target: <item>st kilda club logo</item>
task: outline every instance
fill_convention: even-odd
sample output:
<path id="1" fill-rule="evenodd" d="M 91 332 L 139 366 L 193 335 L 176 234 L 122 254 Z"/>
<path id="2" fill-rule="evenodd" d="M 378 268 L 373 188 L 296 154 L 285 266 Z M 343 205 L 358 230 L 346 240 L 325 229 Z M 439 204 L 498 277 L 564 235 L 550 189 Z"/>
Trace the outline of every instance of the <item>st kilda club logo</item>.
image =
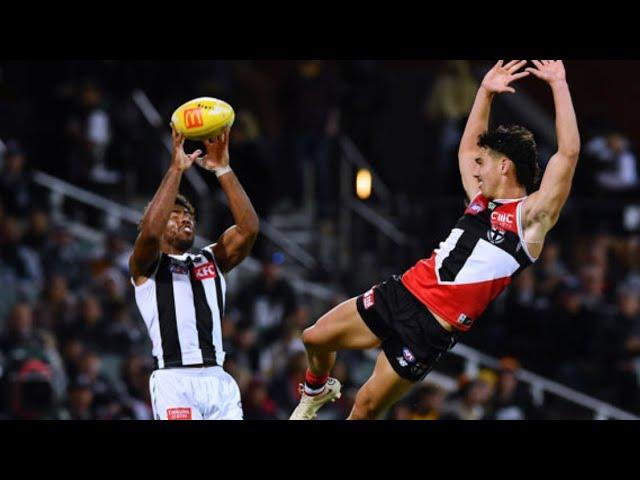
<path id="1" fill-rule="evenodd" d="M 493 244 L 496 245 L 501 243 L 504 241 L 506 232 L 504 230 L 496 228 L 491 228 L 493 229 L 488 230 L 487 235 L 488 240 Z"/>

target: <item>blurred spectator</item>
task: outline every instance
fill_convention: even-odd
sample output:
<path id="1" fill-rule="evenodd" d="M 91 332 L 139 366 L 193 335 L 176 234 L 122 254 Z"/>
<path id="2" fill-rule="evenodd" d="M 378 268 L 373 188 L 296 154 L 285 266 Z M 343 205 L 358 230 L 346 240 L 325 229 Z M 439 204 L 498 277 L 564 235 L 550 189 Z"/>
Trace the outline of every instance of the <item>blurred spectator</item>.
<path id="1" fill-rule="evenodd" d="M 512 358 L 505 357 L 501 359 L 497 383 L 495 392 L 486 415 L 486 419 L 495 420 L 526 420 L 537 419 L 538 415 L 531 396 L 527 388 L 518 381 L 516 374 L 520 366 L 518 361 Z"/>
<path id="2" fill-rule="evenodd" d="M 96 349 L 102 347 L 105 341 L 104 334 L 103 308 L 97 297 L 93 295 L 87 295 L 81 300 L 79 310 L 79 315 L 75 321 L 59 334 L 64 339 L 71 337 L 80 339 L 88 348 Z"/>
<path id="3" fill-rule="evenodd" d="M 45 341 L 41 331 L 34 329 L 33 312 L 32 307 L 27 303 L 21 302 L 14 305 L 10 312 L 7 324 L 0 339 L 0 349 L 8 358 L 12 351 L 20 350 L 27 353 L 19 353 L 20 357 L 24 358 L 29 356 L 44 357 Z"/>
<path id="4" fill-rule="evenodd" d="M 483 418 L 486 411 L 486 407 L 492 393 L 492 388 L 486 379 L 480 378 L 464 381 L 464 382 L 452 400 L 448 401 L 443 412 L 442 419 L 453 420 L 479 420 Z"/>
<path id="5" fill-rule="evenodd" d="M 102 347 L 109 352 L 123 354 L 128 354 L 134 352 L 141 351 L 147 340 L 146 334 L 142 330 L 139 324 L 135 323 L 131 315 L 129 307 L 123 303 L 114 308 L 108 317 L 108 321 L 101 330 L 104 337 L 101 342 Z"/>
<path id="6" fill-rule="evenodd" d="M 259 216 L 264 217 L 269 213 L 273 194 L 272 170 L 269 165 L 262 145 L 260 141 L 260 129 L 256 118 L 250 111 L 242 110 L 237 113 L 231 133 L 230 144 L 230 156 L 233 160 L 233 168 L 241 182 Z"/>
<path id="7" fill-rule="evenodd" d="M 613 398 L 615 402 L 624 408 L 637 411 L 640 406 L 640 286 L 630 281 L 619 286 L 617 294 L 617 307 L 614 314 L 608 320 L 600 339 L 602 346 L 599 357 L 600 363 L 603 367 L 600 380 L 604 395 Z M 610 379 L 615 379 L 614 383 Z"/>
<path id="8" fill-rule="evenodd" d="M 297 327 L 293 322 L 289 321 L 285 327 L 279 339 L 261 353 L 260 358 L 260 372 L 268 379 L 272 377 L 275 373 L 280 371 L 285 367 L 287 359 L 293 354 L 297 352 L 306 352 L 302 339 L 302 330 Z"/>
<path id="9" fill-rule="evenodd" d="M 293 288 L 287 280 L 281 276 L 281 266 L 285 258 L 280 252 L 264 255 L 262 262 L 262 269 L 260 275 L 241 289 L 234 304 L 239 308 L 242 314 L 242 324 L 254 328 L 258 337 L 257 341 L 261 349 L 270 345 L 281 335 L 286 319 L 296 311 L 298 304 Z"/>
<path id="10" fill-rule="evenodd" d="M 78 99 L 79 104 L 75 115 L 68 121 L 67 130 L 73 140 L 70 164 L 72 168 L 71 172 L 75 180 L 83 182 L 86 177 L 93 182 L 100 184 L 114 184 L 120 181 L 121 173 L 109 169 L 107 165 L 107 154 L 111 141 L 111 121 L 107 109 L 102 88 L 94 81 L 89 80 L 82 85 Z"/>
<path id="11" fill-rule="evenodd" d="M 22 230 L 17 219 L 10 217 L 5 217 L 0 226 L 0 268 L 6 269 L 6 274 L 9 280 L 21 295 L 25 296 L 30 300 L 35 300 L 42 287 L 43 279 L 43 273 L 40 258 L 36 252 L 30 248 L 22 244 Z M 10 289 L 12 285 L 4 285 Z"/>
<path id="12" fill-rule="evenodd" d="M 81 250 L 78 241 L 72 234 L 67 226 L 61 223 L 54 226 L 52 233 L 50 242 L 44 253 L 43 260 L 46 271 L 50 274 L 56 274 L 64 276 L 67 280 L 71 289 L 75 290 L 79 289 L 88 284 L 87 280 L 89 276 L 85 262 L 84 255 Z"/>
<path id="13" fill-rule="evenodd" d="M 592 138 L 586 145 L 583 152 L 595 159 L 598 168 L 594 174 L 596 187 L 603 193 L 607 194 L 614 193 L 629 193 L 637 190 L 640 186 L 640 180 L 638 176 L 636 156 L 632 153 L 629 140 L 616 130 Z"/>
<path id="14" fill-rule="evenodd" d="M 151 359 L 148 355 L 132 355 L 125 359 L 121 368 L 121 376 L 126 389 L 127 399 L 126 403 L 131 411 L 134 419 L 141 420 L 148 420 L 152 419 L 152 415 L 151 402 L 149 388 L 149 378 L 153 369 L 153 363 Z"/>
<path id="15" fill-rule="evenodd" d="M 288 358 L 286 369 L 275 376 L 269 385 L 268 390 L 271 397 L 279 407 L 279 415 L 287 419 L 298 403 L 300 398 L 300 386 L 304 381 L 307 365 L 306 352 L 296 352 Z"/>
<path id="16" fill-rule="evenodd" d="M 432 383 L 427 383 L 419 386 L 413 393 L 414 401 L 412 407 L 408 413 L 408 420 L 439 420 L 444 407 L 447 394 L 445 390 L 437 385 Z"/>
<path id="17" fill-rule="evenodd" d="M 0 198 L 7 212 L 12 215 L 25 216 L 33 204 L 33 197 L 32 190 L 31 175 L 27 168 L 25 155 L 18 143 L 14 141 L 7 142 L 7 148 L 4 155 L 3 167 L 0 173 Z"/>
<path id="18" fill-rule="evenodd" d="M 129 285 L 128 279 L 129 273 L 128 259 L 132 251 L 131 247 L 128 247 L 123 237 L 119 232 L 111 230 L 106 233 L 104 244 L 92 254 L 91 267 L 91 272 L 94 278 L 100 278 L 103 274 L 111 269 L 115 269 L 123 277 L 122 281 L 127 285 Z"/>
<path id="19" fill-rule="evenodd" d="M 49 218 L 47 214 L 44 210 L 37 208 L 32 208 L 29 214 L 28 224 L 22 241 L 23 245 L 29 247 L 39 255 L 42 256 L 48 240 L 49 232 Z"/>
<path id="20" fill-rule="evenodd" d="M 53 332 L 59 333 L 70 326 L 76 314 L 76 300 L 73 294 L 69 290 L 67 281 L 62 275 L 52 275 L 45 284 L 45 288 L 39 301 L 36 308 L 36 326 L 46 329 Z"/>
<path id="21" fill-rule="evenodd" d="M 425 105 L 424 113 L 429 123 L 429 130 L 435 132 L 436 137 L 433 147 L 428 151 L 434 151 L 435 163 L 439 175 L 433 177 L 440 179 L 438 192 L 444 192 L 453 182 L 453 172 L 457 173 L 457 152 L 460 141 L 467 117 L 473 104 L 478 87 L 478 82 L 473 76 L 469 62 L 465 60 L 449 60 L 444 63 L 436 76 L 434 84 L 429 93 Z M 438 188 L 438 182 L 434 182 L 433 187 Z M 454 179 L 459 183 L 459 178 Z"/>
<path id="22" fill-rule="evenodd" d="M 561 256 L 561 252 L 560 245 L 552 239 L 546 239 L 544 248 L 540 257 L 533 270 L 537 281 L 537 291 L 548 299 L 552 297 L 554 293 L 560 285 L 569 275 L 569 271 Z"/>
<path id="23" fill-rule="evenodd" d="M 93 393 L 90 381 L 84 378 L 80 378 L 70 384 L 68 391 L 68 409 L 71 420 L 95 420 L 96 418 L 92 409 L 93 399 Z"/>
<path id="24" fill-rule="evenodd" d="M 277 412 L 277 406 L 274 401 L 270 398 L 265 381 L 259 377 L 254 377 L 249 386 L 243 401 L 244 420 L 275 420 L 279 419 Z"/>
<path id="25" fill-rule="evenodd" d="M 585 298 L 579 283 L 573 279 L 563 286 L 559 294 L 557 307 L 551 312 L 550 324 L 553 328 L 553 347 L 547 351 L 548 355 L 547 361 L 555 366 L 555 376 L 573 388 L 583 390 L 588 389 L 591 384 L 593 373 L 594 348 L 597 348 L 598 340 L 597 336 L 598 330 L 597 310 L 589 309 L 585 303 Z M 599 285 L 591 286 L 593 291 L 599 290 Z"/>
<path id="26" fill-rule="evenodd" d="M 49 365 L 44 361 L 37 359 L 25 359 L 15 370 L 8 372 L 9 388 L 9 418 L 17 420 L 67 419 L 65 413 L 59 408 L 56 394 L 52 382 L 53 374 Z"/>
<path id="27" fill-rule="evenodd" d="M 102 360 L 94 351 L 87 351 L 81 356 L 77 375 L 71 381 L 71 383 L 87 383 L 90 387 L 93 396 L 92 409 L 97 417 L 112 417 L 118 410 L 118 405 L 120 398 L 120 393 L 116 387 L 106 375 L 102 371 Z"/>

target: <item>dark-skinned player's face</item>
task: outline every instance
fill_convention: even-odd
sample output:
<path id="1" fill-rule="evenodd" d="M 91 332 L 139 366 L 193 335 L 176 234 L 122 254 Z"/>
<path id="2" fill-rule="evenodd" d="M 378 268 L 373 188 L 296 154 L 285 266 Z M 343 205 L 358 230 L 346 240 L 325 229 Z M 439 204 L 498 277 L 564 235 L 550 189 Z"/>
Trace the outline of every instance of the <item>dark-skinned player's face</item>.
<path id="1" fill-rule="evenodd" d="M 195 222 L 194 217 L 190 214 L 188 209 L 180 205 L 175 205 L 170 215 L 165 229 L 164 236 L 165 240 L 176 249 L 184 252 L 189 250 L 193 245 L 195 238 Z"/>

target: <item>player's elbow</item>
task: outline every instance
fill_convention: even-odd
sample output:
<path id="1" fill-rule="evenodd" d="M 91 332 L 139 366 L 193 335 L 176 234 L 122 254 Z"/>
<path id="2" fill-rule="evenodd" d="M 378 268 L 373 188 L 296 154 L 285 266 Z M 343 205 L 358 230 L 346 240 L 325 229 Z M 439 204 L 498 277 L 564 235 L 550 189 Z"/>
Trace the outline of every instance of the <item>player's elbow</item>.
<path id="1" fill-rule="evenodd" d="M 559 151 L 566 160 L 574 164 L 578 161 L 580 153 L 580 142 L 581 141 L 577 140 L 562 146 Z"/>
<path id="2" fill-rule="evenodd" d="M 260 229 L 260 221 L 258 217 L 257 216 L 253 216 L 249 222 L 248 222 L 246 230 L 247 230 L 247 235 L 249 236 L 255 240 L 255 239 L 259 233 Z"/>

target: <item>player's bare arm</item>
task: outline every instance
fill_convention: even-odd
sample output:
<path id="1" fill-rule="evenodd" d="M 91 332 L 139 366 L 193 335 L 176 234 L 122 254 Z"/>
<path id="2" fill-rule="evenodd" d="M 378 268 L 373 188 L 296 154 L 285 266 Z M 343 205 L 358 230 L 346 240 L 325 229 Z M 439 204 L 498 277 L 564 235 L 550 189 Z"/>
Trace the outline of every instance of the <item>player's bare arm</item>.
<path id="1" fill-rule="evenodd" d="M 509 85 L 515 81 L 529 75 L 529 71 L 517 72 L 526 64 L 526 60 L 513 60 L 505 64 L 501 59 L 494 66 L 485 76 L 478 91 L 463 134 L 459 148 L 458 158 L 461 177 L 466 196 L 470 200 L 479 192 L 478 180 L 473 176 L 473 171 L 478 149 L 478 137 L 488 129 L 492 101 L 495 95 L 501 93 L 515 93 L 515 89 Z"/>
<path id="2" fill-rule="evenodd" d="M 171 164 L 160 185 L 146 211 L 141 223 L 141 229 L 134 246 L 134 250 L 129 260 L 129 266 L 132 277 L 136 285 L 140 285 L 147 280 L 150 268 L 159 257 L 162 236 L 170 216 L 175 206 L 175 202 L 183 172 L 189 168 L 202 152 L 199 150 L 187 155 L 184 150 L 185 137 L 177 132 L 172 125 L 172 143 L 173 147 Z"/>
<path id="3" fill-rule="evenodd" d="M 229 127 L 219 137 L 213 140 L 205 140 L 206 154 L 204 158 L 198 160 L 198 165 L 209 170 L 215 171 L 221 186 L 228 200 L 235 224 L 224 232 L 212 247 L 217 262 L 222 272 L 228 272 L 240 263 L 249 254 L 259 232 L 259 220 L 252 204 L 236 176 L 229 166 Z"/>
<path id="4" fill-rule="evenodd" d="M 580 139 L 576 117 L 562 61 L 544 60 L 533 60 L 534 67 L 526 68 L 527 72 L 548 83 L 551 88 L 554 100 L 556 116 L 556 130 L 558 146 L 558 150 L 549 161 L 542 179 L 540 189 L 528 197 L 523 204 L 523 224 L 526 242 L 532 242 L 537 245 L 536 250 L 541 250 L 545 235 L 556 223 L 569 194 L 580 151 Z"/>

